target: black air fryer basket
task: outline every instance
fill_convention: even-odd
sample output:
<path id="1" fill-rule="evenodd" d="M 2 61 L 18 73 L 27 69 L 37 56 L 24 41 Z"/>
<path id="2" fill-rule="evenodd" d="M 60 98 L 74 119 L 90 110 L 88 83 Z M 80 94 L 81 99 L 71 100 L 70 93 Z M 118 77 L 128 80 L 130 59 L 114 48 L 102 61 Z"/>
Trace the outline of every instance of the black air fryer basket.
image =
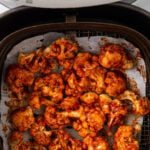
<path id="1" fill-rule="evenodd" d="M 92 17 L 89 22 L 85 22 L 80 20 L 80 22 L 76 22 L 76 19 L 73 17 L 74 15 L 75 10 L 68 10 L 69 14 L 69 17 L 67 23 L 50 23 L 46 21 L 44 22 L 38 22 L 31 24 L 26 24 L 26 26 L 18 27 L 16 29 L 12 29 L 13 33 L 7 33 L 10 35 L 8 35 L 1 41 L 0 46 L 0 73 L 2 74 L 4 62 L 8 53 L 14 45 L 27 38 L 42 34 L 44 33 L 56 31 L 56 32 L 71 33 L 73 32 L 77 37 L 92 36 L 101 35 L 113 37 L 119 37 L 123 38 L 132 43 L 141 50 L 141 54 L 145 60 L 147 73 L 146 94 L 147 97 L 150 98 L 150 43 L 148 39 L 144 35 L 137 31 L 126 26 L 132 27 L 127 22 L 127 25 L 127 26 L 115 25 L 117 24 L 116 20 L 115 23 L 112 19 L 110 22 L 103 19 L 100 22 L 106 22 L 104 23 L 99 23 L 99 21 L 97 21 L 97 23 L 92 21 Z M 150 114 L 144 116 L 141 138 L 140 146 L 140 150 L 149 150 L 150 148 Z M 66 15 L 66 10 L 64 14 L 62 9 L 61 11 L 62 15 Z M 112 5 L 107 5 L 103 7 L 109 7 Z M 149 20 L 148 24 L 150 24 L 150 14 L 149 16 Z M 123 24 L 119 21 L 118 19 L 118 24 Z M 142 30 L 142 33 L 145 33 L 145 30 Z M 75 14 L 78 14 L 77 10 Z M 66 20 L 62 21 L 62 20 L 59 22 L 63 22 Z M 135 28 L 138 29 L 137 25 Z M 14 33 L 14 30 L 18 30 L 16 31 Z M 146 17 L 148 17 L 147 15 L 146 13 Z M 31 9 L 33 8 L 28 8 Z"/>
<path id="2" fill-rule="evenodd" d="M 65 33 L 72 32 L 76 33 L 76 36 L 90 36 L 101 35 L 105 35 L 113 37 L 121 37 L 131 42 L 138 47 L 141 51 L 142 56 L 145 58 L 146 67 L 147 71 L 147 88 L 146 93 L 149 98 L 150 94 L 148 88 L 150 85 L 149 79 L 150 69 L 150 59 L 149 61 L 150 55 L 149 50 L 150 44 L 148 40 L 141 34 L 129 28 L 122 26 L 115 25 L 111 24 L 97 23 L 60 23 L 58 24 L 50 24 L 34 26 L 29 27 L 18 31 L 13 33 L 8 36 L 1 42 L 0 47 L 1 51 L 0 56 L 1 57 L 0 62 L 0 64 L 1 74 L 3 69 L 3 64 L 7 55 L 7 54 L 11 49 L 11 48 L 19 42 L 27 38 L 37 35 L 45 33 L 52 31 L 62 32 Z M 150 121 L 149 119 L 150 115 L 144 116 L 144 120 L 142 128 L 142 135 L 140 145 L 140 149 L 142 150 L 146 150 L 149 148 L 150 140 L 149 140 L 150 135 L 149 131 L 150 125 Z"/>

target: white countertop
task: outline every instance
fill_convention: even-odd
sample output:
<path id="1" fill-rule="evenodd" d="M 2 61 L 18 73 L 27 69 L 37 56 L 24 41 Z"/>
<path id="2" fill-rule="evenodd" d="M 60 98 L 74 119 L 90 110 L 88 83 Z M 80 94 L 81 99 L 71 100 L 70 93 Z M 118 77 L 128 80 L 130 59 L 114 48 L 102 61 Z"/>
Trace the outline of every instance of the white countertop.
<path id="1" fill-rule="evenodd" d="M 150 12 L 150 0 L 138 0 L 132 4 L 135 5 L 144 9 Z M 0 3 L 0 14 L 10 9 L 11 8 L 9 8 L 5 6 Z M 0 1 L 1 3 L 1 0 Z"/>
<path id="2" fill-rule="evenodd" d="M 0 5 L 0 14 L 8 10 L 9 10 L 9 9 L 1 4 Z"/>
<path id="3" fill-rule="evenodd" d="M 132 4 L 140 7 L 150 12 L 150 0 L 138 0 Z"/>

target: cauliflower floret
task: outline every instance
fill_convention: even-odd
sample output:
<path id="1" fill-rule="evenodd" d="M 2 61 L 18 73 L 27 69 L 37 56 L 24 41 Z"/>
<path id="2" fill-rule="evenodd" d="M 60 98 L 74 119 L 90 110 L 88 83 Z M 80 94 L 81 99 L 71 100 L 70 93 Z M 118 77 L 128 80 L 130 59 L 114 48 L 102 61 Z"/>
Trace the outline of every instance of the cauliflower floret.
<path id="1" fill-rule="evenodd" d="M 110 105 L 112 101 L 111 97 L 106 94 L 103 94 L 99 95 L 99 101 L 101 108 L 104 113 L 105 114 L 109 114 L 110 112 Z"/>
<path id="2" fill-rule="evenodd" d="M 48 148 L 50 149 L 48 150 L 61 150 L 59 149 L 64 150 L 82 150 L 82 142 L 80 140 L 72 138 L 65 130 L 56 130 L 58 131 L 54 131 L 52 136 L 54 137 L 52 140 L 52 141 Z"/>
<path id="3" fill-rule="evenodd" d="M 29 98 L 29 104 L 33 110 L 35 110 L 40 109 L 41 105 L 45 105 L 46 106 L 50 105 L 53 106 L 58 105 L 56 103 L 46 98 L 42 97 L 41 93 L 39 92 L 32 92 L 32 93 Z"/>
<path id="4" fill-rule="evenodd" d="M 40 145 L 36 144 L 38 143 L 27 142 L 29 141 L 25 142 L 24 142 L 20 145 L 18 150 L 46 150 L 46 148 Z"/>
<path id="5" fill-rule="evenodd" d="M 64 80 L 65 81 L 69 80 L 68 79 L 71 74 L 72 72 L 73 74 L 73 71 L 69 69 L 63 69 L 61 73 L 62 76 Z"/>
<path id="6" fill-rule="evenodd" d="M 60 74 L 56 73 L 51 73 L 53 74 L 50 74 L 44 77 L 40 77 L 35 80 L 34 91 L 41 91 L 43 96 L 50 96 L 51 100 L 51 101 L 55 102 L 59 102 L 63 97 L 63 95 L 64 83 L 62 78 Z"/>
<path id="7" fill-rule="evenodd" d="M 88 92 L 86 93 L 81 96 L 80 97 L 81 102 L 86 103 L 84 104 L 90 105 L 96 103 L 100 102 L 99 101 L 99 97 L 96 93 L 92 92 Z"/>
<path id="8" fill-rule="evenodd" d="M 99 66 L 98 59 L 98 57 L 96 55 L 92 56 L 91 53 L 87 52 L 85 53 L 78 53 L 78 54 L 75 59 L 73 67 L 75 70 L 78 76 L 82 77 L 86 77 L 90 75 L 91 70 L 92 70 L 98 66 Z"/>
<path id="9" fill-rule="evenodd" d="M 30 71 L 34 73 L 37 72 L 44 74 L 49 74 L 53 68 L 54 69 L 56 66 L 56 62 L 55 62 L 50 59 L 46 59 L 43 55 L 43 49 L 45 48 L 41 48 L 39 49 L 34 52 L 28 54 L 20 53 L 18 59 L 18 63 L 21 65 L 25 66 L 25 68 L 26 68 Z"/>
<path id="10" fill-rule="evenodd" d="M 68 70 L 72 69 L 74 61 L 73 59 L 67 59 L 63 60 L 59 60 L 59 64 L 64 68 L 62 69 L 68 69 Z"/>
<path id="11" fill-rule="evenodd" d="M 10 150 L 19 150 L 18 147 L 22 144 L 24 137 L 23 138 L 23 133 L 18 131 L 12 131 L 9 137 L 9 140 Z"/>
<path id="12" fill-rule="evenodd" d="M 95 136 L 99 130 L 101 130 L 103 128 L 105 120 L 105 116 L 101 109 L 98 107 L 88 107 L 80 105 L 79 109 L 75 110 L 71 110 L 60 112 L 61 115 L 67 117 L 76 119 L 77 120 L 73 122 L 73 128 L 78 131 L 78 134 L 82 137 L 84 137 L 88 135 L 93 136 Z"/>
<path id="13" fill-rule="evenodd" d="M 68 110 L 71 109 L 69 110 L 76 109 L 78 108 L 80 103 L 79 102 L 77 97 L 73 97 L 69 96 L 65 98 L 64 98 L 60 104 L 60 108 L 63 109 Z"/>
<path id="14" fill-rule="evenodd" d="M 35 109 L 40 109 L 41 105 L 39 93 L 40 94 L 39 92 L 34 92 L 30 95 L 29 100 L 29 105 L 30 105 L 32 109 L 37 110 Z"/>
<path id="15" fill-rule="evenodd" d="M 22 66 L 18 65 L 13 64 L 15 65 L 10 65 L 7 69 L 5 77 L 5 81 L 8 85 L 11 91 L 16 95 L 19 100 L 21 100 L 27 95 L 28 89 L 33 83 L 34 79 L 34 74 L 26 70 L 25 70 Z"/>
<path id="16" fill-rule="evenodd" d="M 70 120 L 66 117 L 61 114 L 61 112 L 58 112 L 55 107 L 49 106 L 47 106 L 44 113 L 44 118 L 46 125 L 52 128 L 53 129 L 58 129 L 62 128 L 61 129 L 65 127 L 66 124 L 67 126 L 70 122 Z"/>
<path id="17" fill-rule="evenodd" d="M 128 56 L 130 55 L 126 53 L 124 48 L 119 45 L 107 43 L 108 44 L 106 44 L 102 47 L 101 48 L 99 58 L 99 62 L 103 67 L 108 68 L 125 69 L 129 69 L 133 67 L 133 61 L 131 57 L 132 56 Z"/>
<path id="18" fill-rule="evenodd" d="M 33 115 L 33 113 L 31 107 L 27 106 L 29 107 L 22 108 L 18 110 L 16 110 L 12 113 L 11 118 L 12 124 L 14 128 L 22 132 L 27 131 L 35 121 L 35 119 Z"/>
<path id="19" fill-rule="evenodd" d="M 69 76 L 67 80 L 68 85 L 66 86 L 65 91 L 66 95 L 78 97 L 85 91 L 87 91 L 89 87 L 89 82 L 88 78 L 83 78 L 85 77 L 77 79 L 77 75 L 76 77 L 75 73 L 72 72 Z"/>
<path id="20" fill-rule="evenodd" d="M 74 58 L 75 54 L 75 53 L 78 49 L 78 45 L 77 44 L 72 42 L 65 38 L 61 38 L 55 41 L 48 47 L 44 50 L 44 56 L 47 58 L 51 58 L 53 57 L 59 59 L 57 60 L 62 60 L 67 59 Z"/>
<path id="21" fill-rule="evenodd" d="M 115 134 L 114 139 L 113 150 L 132 150 L 130 149 L 135 150 L 139 150 L 139 144 L 137 140 L 135 139 L 134 134 L 134 128 L 131 126 L 120 126 L 117 130 Z"/>
<path id="22" fill-rule="evenodd" d="M 47 149 L 42 146 L 37 144 L 38 143 L 27 142 L 29 141 L 24 142 L 23 139 L 24 141 L 23 133 L 18 131 L 12 131 L 10 135 L 9 140 L 10 150 L 32 150 L 30 149 L 39 150 L 45 150 Z"/>
<path id="23" fill-rule="evenodd" d="M 109 73 L 108 71 L 105 79 L 106 89 L 106 91 L 105 89 L 106 93 L 107 93 L 111 96 L 116 96 L 125 91 L 126 89 L 126 80 L 120 72 L 115 72 L 109 71 Z"/>
<path id="24" fill-rule="evenodd" d="M 32 124 L 32 125 L 30 129 L 30 134 L 33 138 L 37 144 L 45 146 L 48 146 L 49 145 L 51 141 L 51 137 L 52 131 L 47 131 L 44 125 L 38 124 L 39 123 L 36 123 Z"/>
<path id="25" fill-rule="evenodd" d="M 84 148 L 88 150 L 109 150 L 109 146 L 108 142 L 104 137 L 100 136 L 93 137 L 87 136 L 88 137 L 84 138 L 83 143 L 84 144 Z"/>
<path id="26" fill-rule="evenodd" d="M 129 108 L 127 104 L 117 99 L 112 100 L 109 96 L 105 94 L 102 94 L 99 96 L 100 100 L 100 105 L 105 115 L 107 115 L 108 119 L 107 124 L 107 134 L 110 136 L 112 136 L 111 128 L 116 125 L 122 125 L 124 123 L 124 119 L 127 114 L 128 116 L 128 108 Z"/>
<path id="27" fill-rule="evenodd" d="M 125 91 L 117 97 L 119 98 L 117 99 L 124 100 L 128 100 L 132 102 L 132 111 L 135 115 L 139 116 L 143 116 L 149 113 L 150 111 L 150 102 L 146 97 L 138 98 L 140 97 L 133 92 L 129 90 L 127 90 Z"/>
<path id="28" fill-rule="evenodd" d="M 100 94 L 104 91 L 106 87 L 105 82 L 105 75 L 107 71 L 107 70 L 101 67 L 96 67 L 98 68 L 93 69 L 90 74 L 89 76 L 90 80 L 90 88 L 92 91 L 97 93 Z"/>

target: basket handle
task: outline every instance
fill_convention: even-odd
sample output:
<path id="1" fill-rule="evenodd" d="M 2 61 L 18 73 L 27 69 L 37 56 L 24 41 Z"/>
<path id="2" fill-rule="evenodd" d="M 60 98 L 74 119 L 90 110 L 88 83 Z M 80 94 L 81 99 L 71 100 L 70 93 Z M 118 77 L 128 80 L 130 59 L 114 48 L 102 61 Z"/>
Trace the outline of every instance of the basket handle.
<path id="1" fill-rule="evenodd" d="M 66 15 L 65 22 L 68 23 L 76 23 L 76 16 L 74 15 Z"/>

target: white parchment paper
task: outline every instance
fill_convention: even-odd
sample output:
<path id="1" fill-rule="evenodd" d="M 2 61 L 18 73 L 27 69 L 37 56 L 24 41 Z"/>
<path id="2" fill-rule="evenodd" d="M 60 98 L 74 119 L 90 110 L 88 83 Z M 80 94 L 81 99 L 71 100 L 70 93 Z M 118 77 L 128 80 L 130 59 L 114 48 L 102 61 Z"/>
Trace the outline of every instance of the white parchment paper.
<path id="1" fill-rule="evenodd" d="M 23 41 L 14 46 L 10 52 L 8 54 L 4 64 L 2 79 L 1 92 L 0 110 L 1 116 L 0 130 L 0 134 L 3 138 L 3 142 L 4 150 L 8 150 L 8 141 L 7 141 L 10 130 L 9 127 L 12 127 L 11 126 L 8 121 L 6 116 L 8 109 L 8 108 L 5 104 L 6 101 L 9 101 L 8 93 L 10 92 L 8 88 L 6 89 L 8 90 L 3 90 L 3 86 L 7 87 L 4 82 L 4 76 L 6 68 L 11 64 L 17 63 L 17 59 L 19 52 L 23 52 L 28 53 L 33 51 L 38 48 L 42 46 L 46 46 L 50 45 L 53 41 L 61 37 L 65 37 L 66 35 L 61 33 L 51 32 L 46 34 L 30 38 Z M 105 40 L 112 43 L 119 44 L 126 48 L 131 55 L 132 55 L 135 60 L 136 64 L 134 68 L 131 69 L 126 71 L 127 76 L 132 80 L 134 80 L 136 85 L 139 90 L 140 97 L 141 96 L 145 96 L 146 94 L 146 77 L 142 74 L 146 74 L 146 69 L 144 60 L 143 60 L 139 54 L 139 49 L 137 48 L 129 42 L 124 39 L 101 36 L 93 36 L 89 37 L 75 37 L 75 39 L 78 43 L 81 51 L 89 51 L 93 53 L 99 53 L 100 49 L 100 45 L 103 45 L 105 42 Z M 133 116 L 129 116 L 127 120 L 127 124 L 131 124 L 133 120 Z M 142 116 L 139 120 L 138 120 L 140 124 L 142 124 L 143 120 Z M 142 67 L 143 69 L 142 73 L 137 69 Z M 7 128 L 6 132 L 4 132 L 5 127 L 8 127 Z M 76 133 L 71 133 L 75 135 L 76 137 Z"/>

